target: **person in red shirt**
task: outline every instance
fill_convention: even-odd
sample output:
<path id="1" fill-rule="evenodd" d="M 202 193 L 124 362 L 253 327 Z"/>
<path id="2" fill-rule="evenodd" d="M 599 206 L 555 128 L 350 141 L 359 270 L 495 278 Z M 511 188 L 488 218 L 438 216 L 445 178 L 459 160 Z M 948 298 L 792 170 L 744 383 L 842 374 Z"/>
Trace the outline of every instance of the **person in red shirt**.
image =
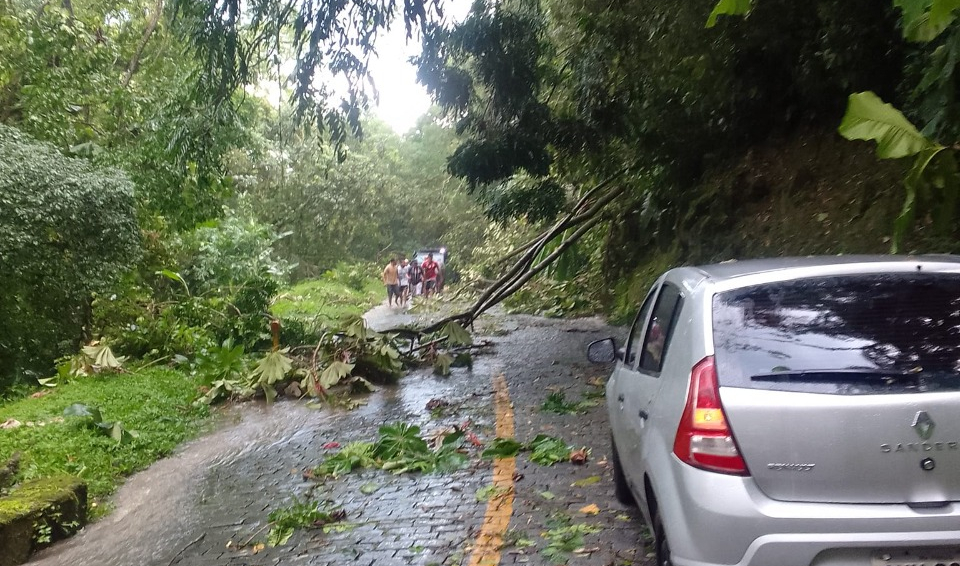
<path id="1" fill-rule="evenodd" d="M 428 299 L 431 294 L 436 292 L 437 278 L 439 266 L 433 259 L 433 254 L 429 253 L 421 266 L 424 282 L 424 297 Z"/>

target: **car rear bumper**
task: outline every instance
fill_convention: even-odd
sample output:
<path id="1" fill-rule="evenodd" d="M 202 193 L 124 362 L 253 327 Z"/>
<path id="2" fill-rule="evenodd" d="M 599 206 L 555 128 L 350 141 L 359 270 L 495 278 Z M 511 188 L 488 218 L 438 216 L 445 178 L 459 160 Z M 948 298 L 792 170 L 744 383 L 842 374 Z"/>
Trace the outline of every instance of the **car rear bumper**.
<path id="1" fill-rule="evenodd" d="M 788 534 L 765 535 L 753 541 L 743 557 L 735 566 L 771 565 L 784 566 L 800 565 L 807 566 L 870 566 L 877 551 L 895 551 L 900 548 L 915 550 L 925 547 L 956 546 L 960 538 L 960 531 L 945 531 L 918 540 L 918 533 L 909 532 L 893 533 L 807 533 L 802 535 Z M 686 559 L 674 553 L 672 564 L 679 566 L 718 566 L 722 563 Z"/>
<path id="2" fill-rule="evenodd" d="M 954 503 L 932 509 L 916 509 L 900 504 L 850 504 L 785 502 L 768 499 L 756 486 L 751 478 L 710 473 L 695 469 L 674 459 L 670 466 L 673 473 L 667 484 L 656 486 L 661 515 L 671 547 L 673 563 L 679 566 L 812 566 L 871 566 L 872 559 L 878 552 L 960 545 L 960 504 Z"/>

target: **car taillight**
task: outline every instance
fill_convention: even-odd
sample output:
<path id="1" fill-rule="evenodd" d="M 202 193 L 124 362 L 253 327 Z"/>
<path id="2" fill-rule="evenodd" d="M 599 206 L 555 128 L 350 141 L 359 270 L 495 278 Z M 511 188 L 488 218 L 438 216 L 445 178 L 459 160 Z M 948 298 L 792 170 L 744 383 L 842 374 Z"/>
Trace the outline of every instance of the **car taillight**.
<path id="1" fill-rule="evenodd" d="M 750 475 L 740 454 L 726 420 L 720 399 L 718 382 L 713 356 L 704 358 L 691 369 L 691 380 L 688 395 L 674 443 L 674 454 L 684 462 L 702 469 L 735 475 Z"/>

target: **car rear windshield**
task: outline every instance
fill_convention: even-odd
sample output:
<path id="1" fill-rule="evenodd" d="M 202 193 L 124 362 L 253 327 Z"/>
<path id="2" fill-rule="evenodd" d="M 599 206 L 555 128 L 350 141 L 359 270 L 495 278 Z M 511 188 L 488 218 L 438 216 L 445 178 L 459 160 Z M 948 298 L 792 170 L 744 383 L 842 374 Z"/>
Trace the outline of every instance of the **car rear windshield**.
<path id="1" fill-rule="evenodd" d="M 759 285 L 720 293 L 714 297 L 713 314 L 715 357 L 721 386 L 837 394 L 898 393 L 960 389 L 960 275 L 910 273 L 812 278 Z"/>

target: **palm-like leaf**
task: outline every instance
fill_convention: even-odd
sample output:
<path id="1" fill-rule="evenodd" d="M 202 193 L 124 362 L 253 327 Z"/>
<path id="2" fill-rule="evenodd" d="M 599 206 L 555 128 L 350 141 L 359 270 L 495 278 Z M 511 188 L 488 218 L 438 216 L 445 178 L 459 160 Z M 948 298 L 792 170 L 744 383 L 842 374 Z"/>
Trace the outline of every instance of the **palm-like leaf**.
<path id="1" fill-rule="evenodd" d="M 255 382 L 255 385 L 259 385 L 263 390 L 266 396 L 267 402 L 272 402 L 276 396 L 276 392 L 274 388 L 274 384 L 282 380 L 292 368 L 292 360 L 285 355 L 288 349 L 285 349 L 271 352 L 264 356 L 253 371 L 252 376 Z"/>
<path id="2" fill-rule="evenodd" d="M 329 364 L 320 375 L 320 386 L 326 390 L 340 382 L 344 378 L 350 375 L 353 369 L 355 364 L 352 364 L 339 361 L 334 361 Z"/>
<path id="3" fill-rule="evenodd" d="M 447 337 L 449 346 L 464 346 L 471 345 L 473 341 L 472 337 L 468 331 L 459 324 L 453 321 L 450 321 L 444 325 L 440 332 L 440 335 Z"/>

